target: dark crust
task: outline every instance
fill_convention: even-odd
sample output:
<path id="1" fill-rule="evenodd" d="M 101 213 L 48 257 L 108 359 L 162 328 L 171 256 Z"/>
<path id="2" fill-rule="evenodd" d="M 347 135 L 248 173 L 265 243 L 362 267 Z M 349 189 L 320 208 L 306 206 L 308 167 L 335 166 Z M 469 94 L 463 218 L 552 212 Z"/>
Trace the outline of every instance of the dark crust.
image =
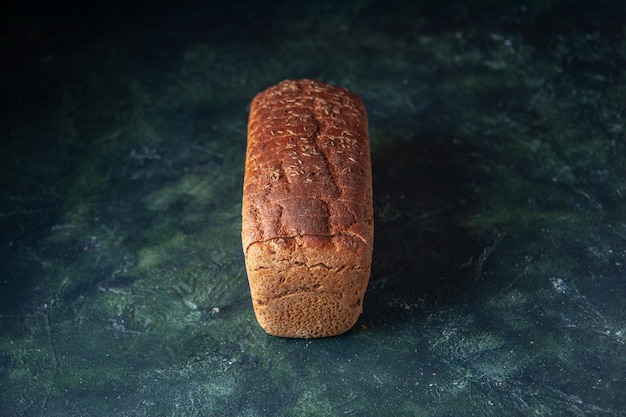
<path id="1" fill-rule="evenodd" d="M 367 120 L 363 101 L 347 89 L 335 87 L 313 80 L 287 80 L 260 93 L 252 100 L 248 128 L 248 142 L 244 186 L 242 235 L 244 251 L 252 244 L 276 238 L 310 235 L 331 236 L 341 233 L 362 233 L 362 227 L 353 227 L 362 223 L 369 224 L 373 222 L 370 155 Z M 360 237 L 370 240 L 369 235 Z"/>
<path id="2" fill-rule="evenodd" d="M 242 210 L 242 240 L 253 305 L 258 322 L 270 334 L 287 337 L 321 337 L 337 335 L 351 329 L 362 310 L 362 304 L 370 273 L 373 239 L 372 181 L 367 120 L 364 104 L 359 97 L 347 90 L 311 80 L 289 80 L 280 83 L 258 94 L 252 101 L 250 112 Z"/>

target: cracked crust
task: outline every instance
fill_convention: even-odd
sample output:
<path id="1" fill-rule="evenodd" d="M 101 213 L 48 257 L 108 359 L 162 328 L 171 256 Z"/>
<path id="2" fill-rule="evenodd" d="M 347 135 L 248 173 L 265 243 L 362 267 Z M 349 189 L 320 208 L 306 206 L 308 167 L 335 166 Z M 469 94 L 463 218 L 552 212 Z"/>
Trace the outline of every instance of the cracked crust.
<path id="1" fill-rule="evenodd" d="M 362 302 L 370 272 L 373 238 L 373 223 L 371 169 L 367 119 L 363 103 L 359 97 L 347 90 L 311 80 L 286 80 L 260 93 L 253 99 L 250 110 L 242 211 L 242 241 L 254 309 L 259 324 L 270 334 L 288 337 L 323 337 L 343 333 L 353 326 L 362 310 Z"/>

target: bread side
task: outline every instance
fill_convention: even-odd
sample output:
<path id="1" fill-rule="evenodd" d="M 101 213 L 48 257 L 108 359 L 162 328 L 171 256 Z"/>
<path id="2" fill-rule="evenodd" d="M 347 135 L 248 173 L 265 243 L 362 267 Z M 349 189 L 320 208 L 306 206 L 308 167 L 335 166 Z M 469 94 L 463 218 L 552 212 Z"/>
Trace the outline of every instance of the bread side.
<path id="1" fill-rule="evenodd" d="M 260 325 L 270 334 L 288 337 L 322 337 L 343 333 L 353 326 L 362 310 L 362 302 L 370 272 L 373 237 L 373 220 L 370 151 L 365 107 L 359 97 L 345 89 L 334 87 L 312 80 L 283 81 L 260 93 L 253 99 L 250 111 L 242 212 L 242 240 L 254 310 Z"/>

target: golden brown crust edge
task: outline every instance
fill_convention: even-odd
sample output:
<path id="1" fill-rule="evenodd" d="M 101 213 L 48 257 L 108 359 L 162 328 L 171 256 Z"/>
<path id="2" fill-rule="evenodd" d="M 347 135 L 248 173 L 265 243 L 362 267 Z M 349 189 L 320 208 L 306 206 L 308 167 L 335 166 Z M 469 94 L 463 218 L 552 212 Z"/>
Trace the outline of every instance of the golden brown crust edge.
<path id="1" fill-rule="evenodd" d="M 370 150 L 365 108 L 360 98 L 346 89 L 334 87 L 314 80 L 287 80 L 265 90 L 253 99 L 250 111 L 242 209 L 242 241 L 254 310 L 260 325 L 270 334 L 287 337 L 324 337 L 343 333 L 353 326 L 362 310 L 362 302 L 369 278 L 373 243 L 373 219 Z"/>

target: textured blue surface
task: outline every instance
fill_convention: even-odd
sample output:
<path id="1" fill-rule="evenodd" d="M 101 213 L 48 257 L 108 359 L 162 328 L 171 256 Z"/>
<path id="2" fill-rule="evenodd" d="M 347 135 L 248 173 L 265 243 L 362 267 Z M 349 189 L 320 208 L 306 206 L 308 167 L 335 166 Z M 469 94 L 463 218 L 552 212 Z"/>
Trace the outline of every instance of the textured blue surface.
<path id="1" fill-rule="evenodd" d="M 30 5 L 8 10 L 2 17 L 0 107 L 0 415 L 15 416 L 381 416 L 623 416 L 626 405 L 622 387 L 626 376 L 626 194 L 625 175 L 626 29 L 623 2 L 539 1 L 507 6 L 493 1 L 452 2 L 364 1 L 354 2 L 272 2 L 232 2 L 222 5 L 152 3 L 148 8 L 131 3 Z M 268 337 L 256 323 L 250 301 L 239 234 L 248 105 L 255 93 L 285 78 L 309 77 L 349 88 L 362 97 L 368 109 L 373 160 L 376 227 L 373 270 L 361 318 L 351 333 L 329 339 L 293 340 Z"/>

